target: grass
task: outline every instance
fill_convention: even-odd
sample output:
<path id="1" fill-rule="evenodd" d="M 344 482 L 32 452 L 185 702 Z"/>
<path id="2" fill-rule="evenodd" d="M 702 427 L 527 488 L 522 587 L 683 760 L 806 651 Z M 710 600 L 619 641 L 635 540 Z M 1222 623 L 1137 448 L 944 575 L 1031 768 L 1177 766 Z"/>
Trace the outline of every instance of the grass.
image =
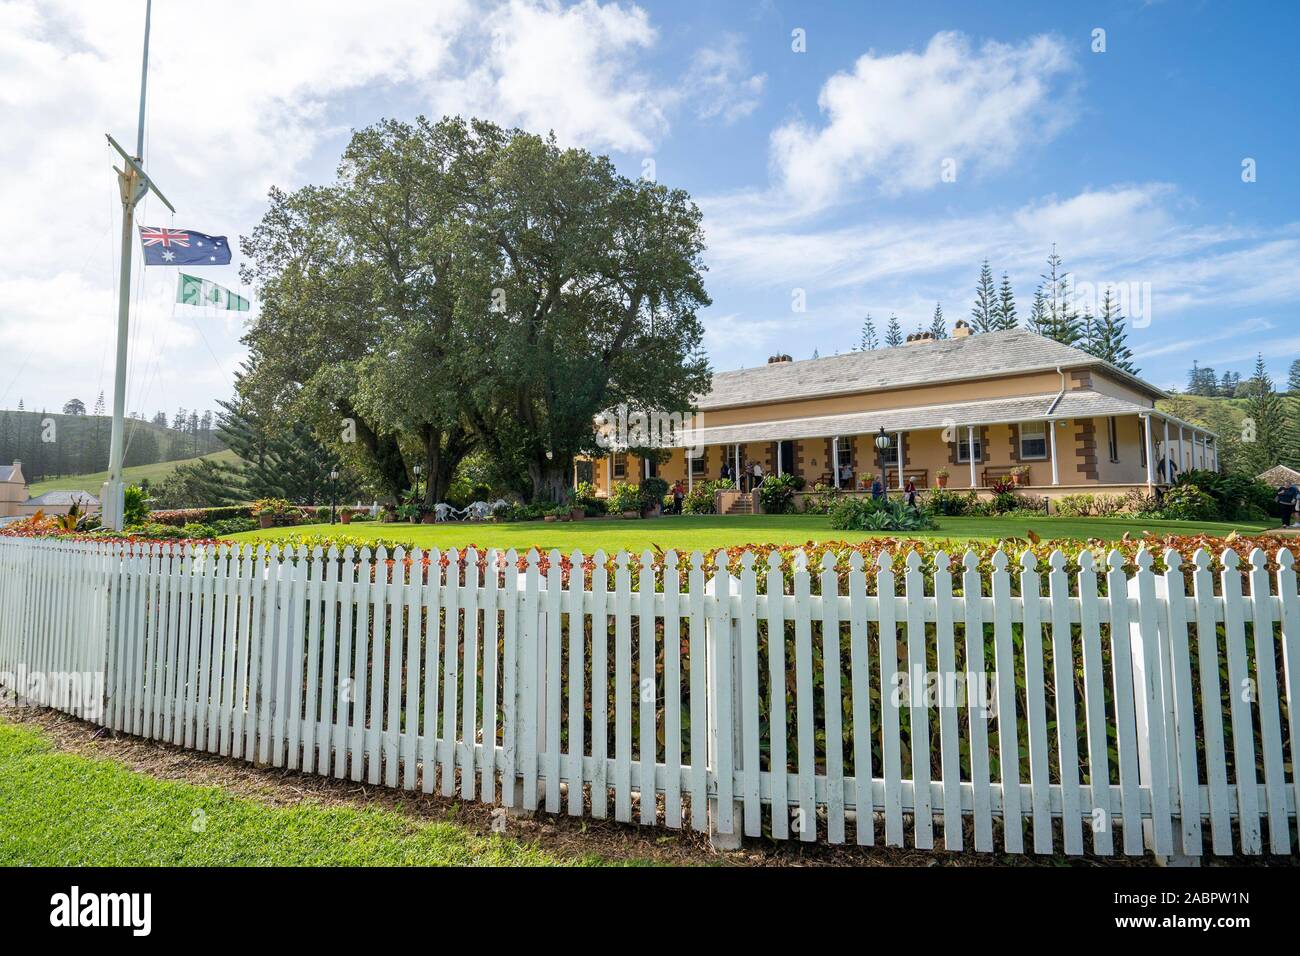
<path id="1" fill-rule="evenodd" d="M 538 865 L 600 865 L 607 862 L 596 857 L 560 857 L 529 843 L 498 835 L 482 836 L 454 823 L 417 819 L 390 809 L 323 805 L 306 802 L 276 807 L 217 788 L 157 778 L 128 769 L 117 762 L 58 751 L 43 733 L 0 719 L 0 866 L 139 866 Z"/>
<path id="2" fill-rule="evenodd" d="M 598 549 L 639 551 L 654 545 L 679 551 L 708 550 L 750 543 L 804 543 L 816 540 L 862 540 L 885 535 L 832 530 L 825 515 L 758 516 L 689 516 L 642 520 L 587 520 L 578 522 L 454 523 L 431 525 L 387 524 L 368 522 L 332 526 L 336 533 L 367 540 L 382 538 L 425 547 L 463 547 L 469 544 L 485 547 L 571 551 L 578 549 L 589 555 Z M 1270 526 L 1265 523 L 1209 523 L 1141 520 L 1128 518 L 1043 517 L 970 518 L 952 517 L 939 518 L 940 529 L 913 536 L 961 542 L 1023 536 L 1031 529 L 1042 538 L 1099 538 L 1118 541 L 1126 532 L 1136 536 L 1147 530 L 1158 533 L 1227 535 L 1230 531 L 1255 532 Z M 273 540 L 293 534 L 329 533 L 332 527 L 327 524 L 255 531 L 231 536 L 232 540 Z"/>
<path id="3" fill-rule="evenodd" d="M 29 494 L 34 497 L 49 491 L 62 490 L 85 491 L 98 497 L 102 485 L 107 479 L 107 471 L 90 474 L 63 476 L 34 483 L 29 487 Z M 154 487 L 173 472 L 177 467 L 199 460 L 198 457 L 123 468 L 124 477 L 128 484 L 139 484 L 142 479 L 147 479 Z M 200 458 L 209 458 L 218 463 L 233 464 L 239 460 L 233 451 L 226 449 Z"/>

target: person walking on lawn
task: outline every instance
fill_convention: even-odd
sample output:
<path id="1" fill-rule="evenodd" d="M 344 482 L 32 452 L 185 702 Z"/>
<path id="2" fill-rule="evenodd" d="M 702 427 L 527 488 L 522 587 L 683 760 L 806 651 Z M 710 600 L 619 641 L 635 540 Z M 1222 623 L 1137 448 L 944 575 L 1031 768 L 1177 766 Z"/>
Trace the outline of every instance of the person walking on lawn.
<path id="1" fill-rule="evenodd" d="M 679 515 L 682 514 L 685 489 L 680 479 L 674 483 L 672 490 L 673 506 L 674 513 Z"/>
<path id="2" fill-rule="evenodd" d="M 1284 528 L 1290 527 L 1297 508 L 1297 504 L 1300 500 L 1300 489 L 1294 484 L 1280 488 L 1275 498 L 1276 505 Z"/>
<path id="3" fill-rule="evenodd" d="M 904 489 L 905 493 L 905 498 L 907 506 L 919 512 L 917 501 L 917 489 L 914 480 L 909 477 L 906 481 Z"/>

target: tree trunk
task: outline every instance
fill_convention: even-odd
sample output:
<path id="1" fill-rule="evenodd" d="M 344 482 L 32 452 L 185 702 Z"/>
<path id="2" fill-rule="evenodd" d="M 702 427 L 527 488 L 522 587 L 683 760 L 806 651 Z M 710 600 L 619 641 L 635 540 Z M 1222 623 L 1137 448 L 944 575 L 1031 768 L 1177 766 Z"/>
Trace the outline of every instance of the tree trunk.
<path id="1" fill-rule="evenodd" d="M 539 461 L 529 462 L 529 474 L 533 485 L 532 502 L 561 504 L 568 503 L 570 488 L 569 476 L 572 470 L 572 463 L 557 462 L 543 458 Z"/>

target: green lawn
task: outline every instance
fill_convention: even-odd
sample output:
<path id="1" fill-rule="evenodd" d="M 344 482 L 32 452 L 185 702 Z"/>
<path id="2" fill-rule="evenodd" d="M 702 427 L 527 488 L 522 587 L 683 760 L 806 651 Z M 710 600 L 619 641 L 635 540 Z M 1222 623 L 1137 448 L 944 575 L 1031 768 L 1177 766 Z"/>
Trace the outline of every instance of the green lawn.
<path id="1" fill-rule="evenodd" d="M 367 541 L 378 537 L 423 547 L 463 547 L 469 544 L 484 547 L 572 551 L 580 548 L 586 555 L 603 548 L 608 554 L 623 549 L 637 552 L 653 545 L 684 551 L 706 550 L 749 543 L 801 543 L 820 540 L 862 540 L 879 535 L 831 530 L 827 517 L 810 515 L 762 516 L 692 516 L 639 520 L 586 520 L 577 522 L 451 523 L 432 525 L 388 524 L 368 522 L 334 526 L 334 532 Z M 1264 523 L 1245 524 L 1148 521 L 1120 518 L 949 518 L 939 518 L 940 529 L 916 535 L 960 542 L 1022 536 L 1031 529 L 1042 538 L 1100 538 L 1117 541 L 1126 532 L 1136 536 L 1147 530 L 1155 532 L 1227 534 L 1231 531 L 1254 532 L 1268 527 Z M 329 533 L 330 525 L 311 525 L 235 534 L 231 540 L 271 540 L 295 533 Z"/>
<path id="2" fill-rule="evenodd" d="M 34 497 L 49 491 L 60 490 L 85 491 L 98 497 L 102 485 L 107 479 L 107 471 L 91 474 L 73 475 L 45 480 L 30 485 L 29 494 Z M 151 485 L 155 486 L 174 471 L 178 466 L 199 460 L 192 458 L 124 468 L 124 478 L 128 484 L 139 484 L 142 479 L 148 479 Z M 204 456 L 218 463 L 233 464 L 239 460 L 233 451 L 225 450 Z"/>
<path id="3" fill-rule="evenodd" d="M 274 806 L 211 787 L 158 779 L 115 763 L 57 751 L 41 732 L 0 719 L 0 866 L 181 866 L 490 865 L 602 865 L 603 859 L 558 856 L 536 846 L 504 836 L 483 836 L 454 823 L 420 820 L 390 809 L 329 806 L 307 802 L 291 806 Z"/>

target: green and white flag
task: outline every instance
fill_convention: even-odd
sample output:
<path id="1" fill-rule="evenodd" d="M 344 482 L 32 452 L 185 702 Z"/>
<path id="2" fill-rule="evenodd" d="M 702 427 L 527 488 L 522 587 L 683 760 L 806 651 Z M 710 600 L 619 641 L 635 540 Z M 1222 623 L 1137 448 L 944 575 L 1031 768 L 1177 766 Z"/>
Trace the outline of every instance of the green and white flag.
<path id="1" fill-rule="evenodd" d="M 250 304 L 248 300 L 211 281 L 179 272 L 177 303 L 198 306 L 212 306 L 222 309 L 236 311 L 250 311 Z"/>

